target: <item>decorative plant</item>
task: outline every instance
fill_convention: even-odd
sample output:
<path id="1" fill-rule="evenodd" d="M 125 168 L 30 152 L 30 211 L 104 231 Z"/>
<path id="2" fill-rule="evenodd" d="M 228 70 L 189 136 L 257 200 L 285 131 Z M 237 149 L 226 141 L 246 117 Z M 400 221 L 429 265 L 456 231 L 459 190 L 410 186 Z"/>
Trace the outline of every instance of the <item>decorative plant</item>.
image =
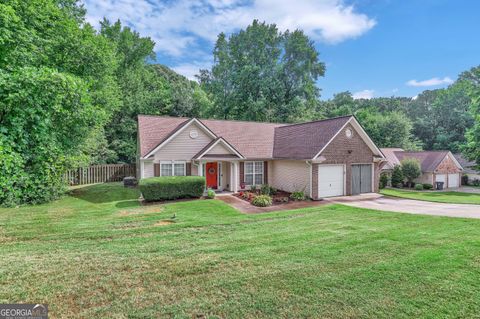
<path id="1" fill-rule="evenodd" d="M 433 185 L 428 183 L 424 183 L 423 186 L 423 187 L 425 190 L 429 190 L 433 188 Z"/>
<path id="2" fill-rule="evenodd" d="M 381 190 L 382 189 L 385 188 L 388 184 L 389 179 L 387 174 L 386 173 L 382 173 L 380 176 L 379 186 Z"/>
<path id="3" fill-rule="evenodd" d="M 415 183 L 414 189 L 417 190 L 423 190 L 424 188 L 423 184 L 421 184 L 417 183 L 416 185 Z"/>
<path id="4" fill-rule="evenodd" d="M 271 206 L 272 204 L 272 199 L 270 196 L 266 195 L 258 195 L 252 200 L 252 204 L 259 207 L 264 207 Z"/>
<path id="5" fill-rule="evenodd" d="M 207 198 L 212 199 L 214 199 L 216 195 L 214 190 L 210 189 L 208 189 L 207 192 Z"/>
<path id="6" fill-rule="evenodd" d="M 291 193 L 290 197 L 292 200 L 299 201 L 305 200 L 305 195 L 303 191 L 296 191 L 292 193 Z"/>
<path id="7" fill-rule="evenodd" d="M 400 187 L 403 187 L 404 176 L 400 165 L 395 165 L 393 170 L 391 178 L 391 182 L 393 186 L 398 187 L 399 187 L 398 185 L 402 184 Z"/>
<path id="8" fill-rule="evenodd" d="M 256 193 L 257 189 L 257 186 L 255 185 L 251 185 L 250 187 L 250 191 L 254 193 Z"/>

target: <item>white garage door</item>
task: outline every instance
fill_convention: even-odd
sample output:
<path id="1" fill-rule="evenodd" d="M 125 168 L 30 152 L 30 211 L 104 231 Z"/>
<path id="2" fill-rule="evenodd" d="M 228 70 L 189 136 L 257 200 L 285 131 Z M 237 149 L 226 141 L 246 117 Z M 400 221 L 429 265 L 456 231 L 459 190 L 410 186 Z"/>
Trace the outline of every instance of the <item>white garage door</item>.
<path id="1" fill-rule="evenodd" d="M 448 174 L 448 188 L 458 188 L 459 186 L 459 174 Z"/>
<path id="2" fill-rule="evenodd" d="M 340 196 L 344 195 L 344 165 L 320 165 L 318 175 L 318 197 L 320 198 L 336 196 Z"/>
<path id="3" fill-rule="evenodd" d="M 444 174 L 436 174 L 435 181 L 438 182 L 444 182 L 444 189 L 447 185 L 446 184 L 446 175 Z"/>

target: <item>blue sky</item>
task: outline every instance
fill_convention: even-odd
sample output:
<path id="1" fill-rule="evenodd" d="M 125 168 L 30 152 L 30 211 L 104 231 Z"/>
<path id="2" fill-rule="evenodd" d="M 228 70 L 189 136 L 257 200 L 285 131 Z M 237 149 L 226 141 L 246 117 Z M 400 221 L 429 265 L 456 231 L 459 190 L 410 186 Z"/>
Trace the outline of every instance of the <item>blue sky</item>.
<path id="1" fill-rule="evenodd" d="M 326 75 L 317 82 L 322 91 L 322 98 L 330 98 L 336 93 L 349 90 L 357 97 L 398 96 L 414 96 L 426 89 L 434 89 L 447 86 L 463 71 L 480 64 L 479 17 L 480 1 L 472 0 L 300 0 L 291 1 L 271 0 L 208 0 L 190 1 L 186 0 L 168 1 L 142 0 L 83 0 L 88 12 L 86 20 L 96 26 L 103 16 L 113 20 L 119 19 L 145 36 L 149 36 L 156 42 L 157 62 L 168 65 L 178 72 L 190 78 L 201 68 L 207 68 L 211 65 L 213 44 L 219 32 L 231 33 L 247 26 L 254 18 L 271 23 L 276 23 L 280 30 L 301 28 L 314 40 L 322 61 L 326 63 Z"/>

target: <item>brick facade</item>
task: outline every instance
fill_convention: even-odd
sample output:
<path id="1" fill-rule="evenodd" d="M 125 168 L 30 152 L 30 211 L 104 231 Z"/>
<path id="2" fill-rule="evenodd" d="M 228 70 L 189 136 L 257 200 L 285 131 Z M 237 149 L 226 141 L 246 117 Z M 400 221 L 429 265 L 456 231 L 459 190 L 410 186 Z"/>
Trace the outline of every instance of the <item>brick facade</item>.
<path id="1" fill-rule="evenodd" d="M 433 175 L 433 183 L 434 185 L 437 180 L 436 179 L 436 175 L 439 174 L 445 174 L 445 183 L 444 188 L 448 187 L 449 183 L 449 175 L 447 174 L 459 174 L 459 180 L 461 180 L 461 171 L 450 157 L 450 155 L 447 155 L 437 167 Z"/>
<path id="2" fill-rule="evenodd" d="M 351 125 L 347 125 L 335 138 L 320 155 L 326 158 L 326 160 L 320 164 L 312 164 L 312 195 L 313 199 L 317 199 L 318 189 L 318 166 L 324 164 L 346 164 L 345 178 L 346 188 L 346 195 L 351 195 L 352 191 L 351 180 L 351 164 L 369 164 L 373 163 L 374 154 L 355 129 Z M 374 191 L 378 193 L 379 167 L 379 163 L 374 163 Z M 353 136 L 350 138 L 347 137 L 345 132 L 348 128 L 353 132 Z"/>

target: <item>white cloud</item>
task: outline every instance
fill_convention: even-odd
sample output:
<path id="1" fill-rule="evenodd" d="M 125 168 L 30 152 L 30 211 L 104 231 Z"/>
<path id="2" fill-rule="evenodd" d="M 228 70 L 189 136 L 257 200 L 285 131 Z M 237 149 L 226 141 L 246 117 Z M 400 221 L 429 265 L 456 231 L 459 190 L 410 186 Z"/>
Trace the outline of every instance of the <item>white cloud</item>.
<path id="1" fill-rule="evenodd" d="M 374 94 L 374 90 L 370 90 L 366 89 L 368 90 L 359 91 L 352 94 L 354 95 L 352 95 L 354 99 L 369 99 L 373 98 Z"/>
<path id="2" fill-rule="evenodd" d="M 194 61 L 191 63 L 182 63 L 175 66 L 170 67 L 178 73 L 183 75 L 189 79 L 191 80 L 195 80 L 196 81 L 195 75 L 199 74 L 199 70 L 202 69 L 209 69 L 211 66 L 211 62 L 207 61 L 209 60 L 206 60 L 202 61 Z"/>
<path id="3" fill-rule="evenodd" d="M 409 80 L 406 84 L 406 85 L 416 87 L 425 87 L 442 85 L 446 84 L 450 84 L 454 82 L 450 77 L 444 77 L 443 79 L 436 77 L 433 78 L 421 81 L 413 80 Z"/>
<path id="4" fill-rule="evenodd" d="M 164 2 L 148 0 L 82 0 L 87 9 L 87 21 L 98 27 L 98 23 L 104 16 L 113 21 L 120 19 L 123 23 L 132 27 L 142 35 L 151 37 L 156 43 L 156 50 L 165 54 L 178 57 L 189 53 L 190 50 L 201 48 L 202 40 L 213 43 L 220 32 L 230 33 L 247 26 L 255 18 L 268 23 L 276 23 L 280 30 L 301 28 L 314 40 L 329 43 L 336 43 L 360 36 L 369 30 L 375 25 L 376 21 L 364 14 L 358 13 L 352 5 L 345 4 L 343 0 L 303 0 L 289 1 L 267 0 L 255 0 L 247 2 L 243 0 L 208 0 L 194 1 L 184 0 Z"/>

